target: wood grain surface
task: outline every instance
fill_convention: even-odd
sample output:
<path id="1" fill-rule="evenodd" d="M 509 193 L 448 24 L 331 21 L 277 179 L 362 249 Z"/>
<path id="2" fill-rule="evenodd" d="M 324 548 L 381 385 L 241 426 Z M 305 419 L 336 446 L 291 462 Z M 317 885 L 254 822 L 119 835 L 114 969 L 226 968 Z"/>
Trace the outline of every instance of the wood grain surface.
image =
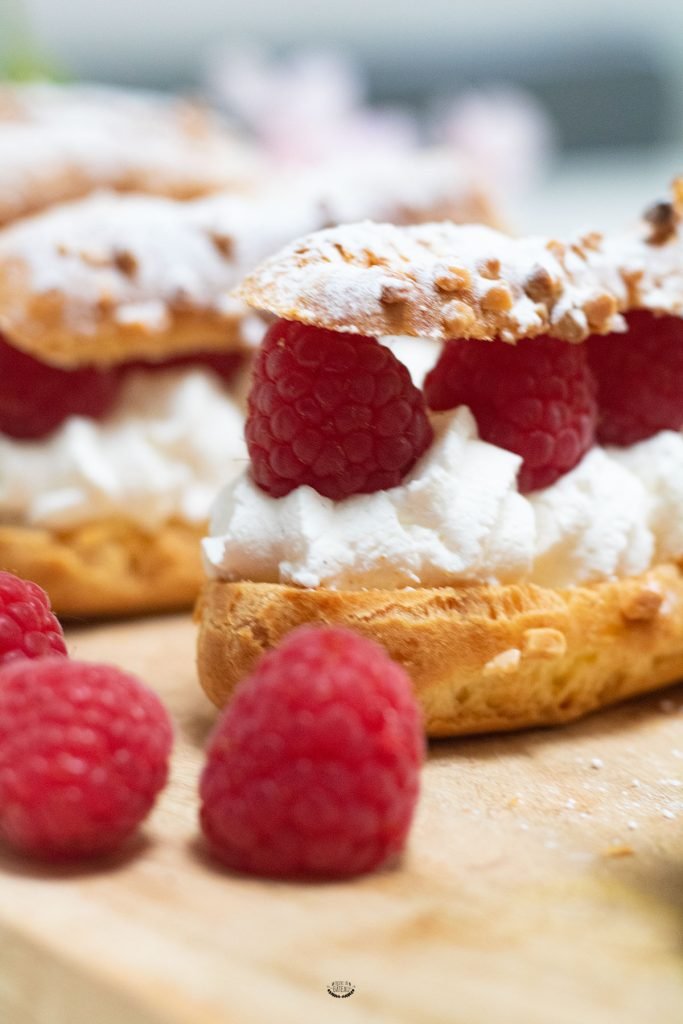
<path id="1" fill-rule="evenodd" d="M 411 1024 L 680 1024 L 683 1014 L 683 694 L 680 688 L 601 714 L 570 728 L 431 745 L 417 821 L 403 863 L 393 870 L 352 882 L 308 885 L 264 882 L 233 876 L 208 862 L 197 839 L 195 795 L 202 745 L 215 715 L 195 682 L 193 625 L 187 617 L 70 630 L 69 642 L 74 656 L 115 662 L 137 672 L 161 693 L 176 718 L 177 742 L 173 778 L 139 842 L 117 859 L 89 868 L 46 869 L 0 854 L 0 1022 L 12 1024 L 324 1024 L 328 1021 Z M 332 999 L 326 988 L 335 979 L 351 980 L 356 990 L 348 999 Z"/>

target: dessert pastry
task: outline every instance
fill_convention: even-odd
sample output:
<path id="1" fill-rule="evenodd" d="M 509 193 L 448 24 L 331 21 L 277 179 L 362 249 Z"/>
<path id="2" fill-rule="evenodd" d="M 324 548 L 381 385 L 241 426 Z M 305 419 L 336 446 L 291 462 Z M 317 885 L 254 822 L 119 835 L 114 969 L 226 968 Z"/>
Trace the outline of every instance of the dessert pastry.
<path id="1" fill-rule="evenodd" d="M 258 262 L 298 235 L 346 220 L 367 217 L 413 223 L 439 216 L 495 222 L 496 214 L 451 153 L 428 151 L 390 162 L 377 159 L 286 177 L 248 196 L 223 194 L 191 202 L 177 202 L 163 198 L 102 193 L 56 208 L 0 231 L 0 329 L 26 352 L 42 354 L 64 367 L 85 362 L 108 364 L 124 356 L 163 357 L 194 347 L 199 336 L 203 348 L 224 350 L 259 341 L 264 327 L 258 317 L 229 293 Z"/>
<path id="2" fill-rule="evenodd" d="M 99 187 L 187 198 L 226 189 L 248 189 L 263 172 L 262 162 L 247 144 L 238 139 L 218 117 L 195 104 L 154 94 L 99 86 L 37 84 L 20 86 L 0 85 L 0 225 L 58 202 L 81 196 Z"/>
<path id="3" fill-rule="evenodd" d="M 107 234 L 122 199 L 112 195 L 84 201 L 87 218 L 72 217 L 69 203 L 17 223 L 0 233 L 0 559 L 1 567 L 38 582 L 49 592 L 55 610 L 62 615 L 89 616 L 187 607 L 196 597 L 201 569 L 198 548 L 212 494 L 230 472 L 224 453 L 243 460 L 242 413 L 237 401 L 241 340 L 226 330 L 204 330 L 208 317 L 198 314 L 188 296 L 170 327 L 151 304 L 125 303 L 148 271 L 173 276 L 175 236 L 164 235 L 163 226 L 147 237 L 149 268 L 136 262 L 136 197 L 128 219 L 117 219 L 115 238 L 133 238 L 130 245 L 118 247 Z M 179 277 L 171 279 L 178 290 L 193 268 L 180 260 Z M 208 276 L 200 285 L 207 292 L 213 283 Z M 116 301 L 119 321 L 109 312 Z M 106 329 L 109 316 L 117 327 Z M 193 269 L 201 277 L 201 262 Z"/>
<path id="4" fill-rule="evenodd" d="M 379 641 L 411 674 L 430 735 L 451 735 L 558 723 L 683 676 L 683 247 L 680 226 L 683 187 L 677 184 L 675 202 L 654 207 L 642 226 L 618 236 L 587 235 L 572 242 L 508 238 L 490 229 L 437 224 L 403 228 L 367 223 L 319 232 L 292 244 L 246 279 L 236 296 L 280 319 L 270 328 L 255 364 L 245 429 L 251 464 L 218 496 L 203 551 L 209 577 L 198 604 L 200 681 L 212 701 L 221 705 L 258 656 L 303 622 L 345 625 Z M 385 342 L 398 335 L 412 349 L 446 343 L 420 394 Z"/>
<path id="5" fill-rule="evenodd" d="M 196 595 L 200 570 L 198 549 L 212 492 L 231 473 L 226 453 L 243 462 L 242 413 L 230 390 L 237 366 L 235 354 L 204 355 L 199 345 L 182 357 L 154 363 L 128 357 L 103 370 L 84 363 L 66 370 L 25 354 L 0 335 L 0 566 L 37 582 L 49 592 L 56 612 L 68 616 L 122 614 L 187 607 Z"/>
<path id="6" fill-rule="evenodd" d="M 456 215 L 464 186 L 450 155 L 429 154 L 412 158 L 402 171 L 380 164 L 343 168 L 325 178 L 317 171 L 249 195 L 222 195 L 184 203 L 160 197 L 102 193 L 25 218 L 0 233 L 0 566 L 36 580 L 49 591 L 55 609 L 63 615 L 120 614 L 187 606 L 196 598 L 202 579 L 199 549 L 212 496 L 245 459 L 239 398 L 243 374 L 233 375 L 237 361 L 263 336 L 264 322 L 228 292 L 246 272 L 290 238 L 345 216 L 371 215 L 416 218 L 448 208 Z"/>

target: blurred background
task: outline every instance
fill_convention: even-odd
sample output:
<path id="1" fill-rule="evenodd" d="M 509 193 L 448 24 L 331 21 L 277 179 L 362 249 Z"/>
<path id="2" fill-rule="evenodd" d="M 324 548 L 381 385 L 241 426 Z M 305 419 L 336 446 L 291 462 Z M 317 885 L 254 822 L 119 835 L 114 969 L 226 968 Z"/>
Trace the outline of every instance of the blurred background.
<path id="1" fill-rule="evenodd" d="M 408 146 L 416 141 L 453 142 L 472 153 L 524 228 L 559 231 L 587 224 L 608 228 L 636 215 L 642 204 L 663 193 L 672 177 L 683 170 L 683 1 L 674 0 L 582 0 L 551 4 L 537 0 L 344 0 L 338 4 L 316 0 L 252 0 L 241 4 L 226 0 L 109 0 L 0 0 L 0 65 L 5 76 L 26 77 L 36 73 L 206 94 L 276 151 L 349 150 L 361 145 Z"/>

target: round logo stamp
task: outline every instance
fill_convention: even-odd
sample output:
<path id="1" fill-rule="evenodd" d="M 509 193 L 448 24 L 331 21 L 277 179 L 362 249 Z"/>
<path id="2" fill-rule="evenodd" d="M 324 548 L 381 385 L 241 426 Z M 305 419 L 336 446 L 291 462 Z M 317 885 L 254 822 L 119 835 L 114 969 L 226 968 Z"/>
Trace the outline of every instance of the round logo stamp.
<path id="1" fill-rule="evenodd" d="M 349 998 L 355 991 L 355 986 L 349 980 L 334 980 L 327 986 L 327 990 L 330 995 L 336 998 Z"/>

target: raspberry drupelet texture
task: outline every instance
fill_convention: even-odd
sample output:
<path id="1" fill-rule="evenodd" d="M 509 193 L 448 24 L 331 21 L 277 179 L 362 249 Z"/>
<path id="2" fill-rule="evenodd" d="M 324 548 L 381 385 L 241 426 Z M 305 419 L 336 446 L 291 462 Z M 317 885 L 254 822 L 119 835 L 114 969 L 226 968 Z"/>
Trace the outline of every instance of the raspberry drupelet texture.
<path id="1" fill-rule="evenodd" d="M 408 676 L 377 644 L 345 629 L 307 626 L 295 630 L 273 651 L 265 655 L 224 712 L 210 740 L 200 786 L 202 828 L 214 854 L 231 868 L 254 874 L 278 877 L 346 877 L 375 869 L 403 849 L 416 804 L 424 745 L 421 717 Z"/>
<path id="2" fill-rule="evenodd" d="M 595 384 L 588 366 L 585 347 L 545 337 L 522 340 L 515 346 L 498 341 L 456 340 L 448 342 L 438 363 L 425 379 L 425 392 L 428 405 L 436 411 L 463 405 L 469 406 L 477 422 L 480 438 L 521 455 L 523 459 L 518 481 L 520 491 L 524 493 L 548 486 L 575 466 L 594 442 L 596 418 Z"/>
<path id="3" fill-rule="evenodd" d="M 70 416 L 79 415 L 99 420 L 109 412 L 118 396 L 122 378 L 118 371 L 92 368 L 65 370 L 46 364 L 12 347 L 0 335 L 0 432 L 18 439 L 37 439 L 48 435 Z"/>
<path id="4" fill-rule="evenodd" d="M 246 423 L 246 436 L 254 481 L 273 497 L 282 497 L 300 485 L 308 485 L 326 497 L 339 500 L 358 493 L 367 493 L 396 486 L 429 446 L 433 435 L 422 394 L 413 384 L 408 371 L 389 350 L 371 337 L 348 335 L 281 320 L 270 327 L 255 362 Z"/>
<path id="5" fill-rule="evenodd" d="M 31 661 L 16 661 L 0 670 L 0 838 L 20 852 L 46 859 L 66 859 L 99 855 L 113 851 L 136 830 L 166 782 L 172 738 L 171 720 L 157 696 L 130 675 L 114 667 L 82 663 L 54 657 Z"/>
<path id="6" fill-rule="evenodd" d="M 7 572 L 0 572 L 0 667 L 18 659 L 33 659 L 51 655 L 66 655 L 67 651 L 61 626 L 51 609 L 48 596 L 37 584 L 22 579 Z"/>
<path id="7" fill-rule="evenodd" d="M 683 426 L 683 320 L 674 316 L 656 317 L 645 310 L 627 314 L 628 333 L 589 338 L 587 345 L 589 364 L 598 384 L 598 414 L 597 437 L 601 443 L 623 446 L 633 444 L 665 429 L 680 430 Z"/>

